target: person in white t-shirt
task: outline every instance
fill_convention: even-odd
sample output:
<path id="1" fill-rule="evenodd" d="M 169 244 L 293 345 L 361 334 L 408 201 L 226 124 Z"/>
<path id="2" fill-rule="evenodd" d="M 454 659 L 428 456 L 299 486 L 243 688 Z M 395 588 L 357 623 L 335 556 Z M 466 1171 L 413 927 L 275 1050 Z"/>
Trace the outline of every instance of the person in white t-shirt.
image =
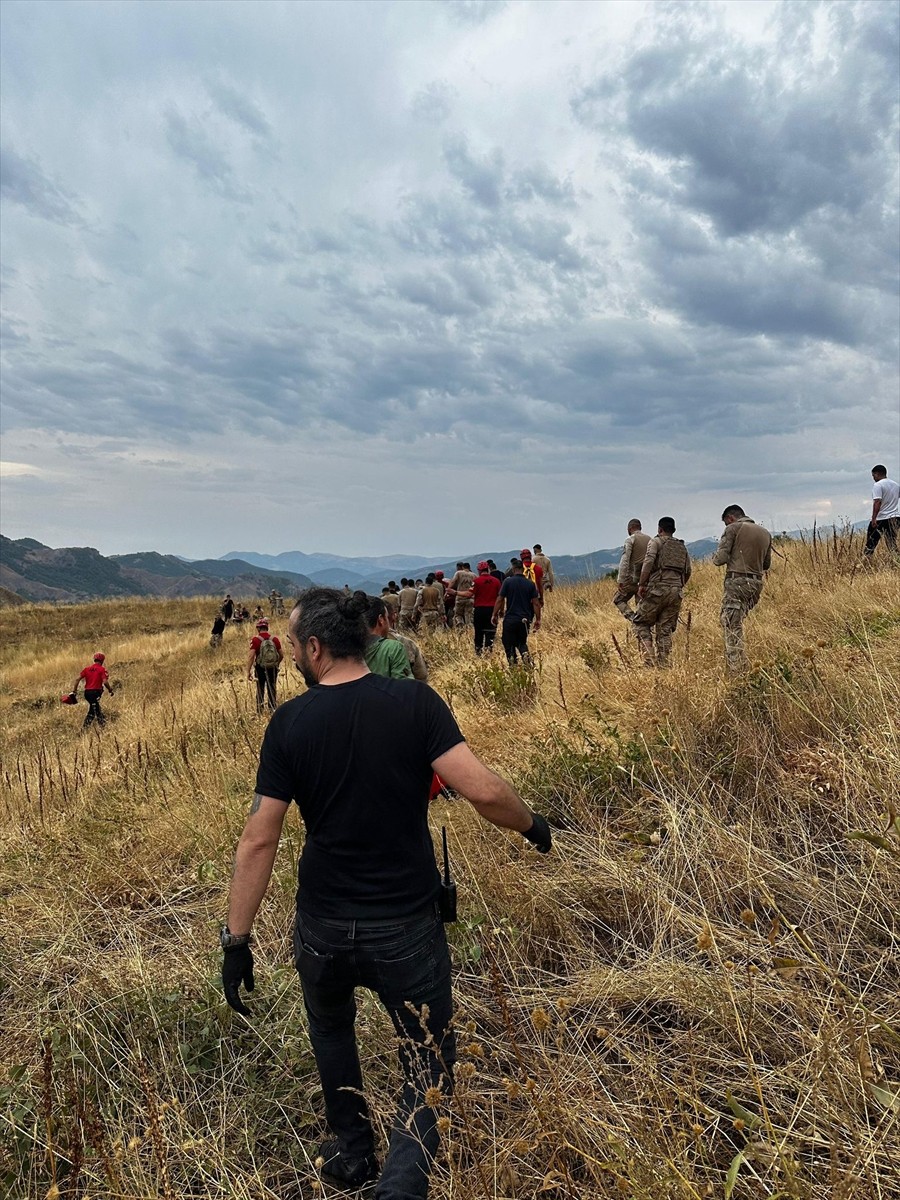
<path id="1" fill-rule="evenodd" d="M 872 467 L 873 489 L 873 505 L 872 514 L 868 529 L 864 554 L 868 557 L 872 555 L 881 538 L 885 536 L 890 552 L 896 552 L 898 535 L 900 531 L 900 487 L 898 483 L 888 478 L 886 466 L 880 464 Z"/>

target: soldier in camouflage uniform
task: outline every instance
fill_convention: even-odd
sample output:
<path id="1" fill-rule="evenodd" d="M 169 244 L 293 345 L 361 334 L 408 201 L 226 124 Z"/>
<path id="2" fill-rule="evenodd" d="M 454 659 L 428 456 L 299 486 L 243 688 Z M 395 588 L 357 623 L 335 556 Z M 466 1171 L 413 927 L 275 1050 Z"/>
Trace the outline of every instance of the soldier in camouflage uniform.
<path id="1" fill-rule="evenodd" d="M 762 592 L 764 573 L 770 569 L 772 541 L 771 534 L 747 516 L 738 504 L 727 506 L 722 515 L 722 519 L 726 526 L 713 559 L 714 565 L 726 567 L 723 598 L 720 619 L 724 634 L 724 644 L 727 670 L 731 673 L 739 672 L 747 667 L 743 627 L 746 617 L 759 601 Z"/>
<path id="2" fill-rule="evenodd" d="M 427 631 L 434 631 L 442 627 L 445 622 L 444 609 L 444 591 L 442 586 L 437 580 L 435 574 L 429 573 L 426 577 L 426 581 L 418 595 L 417 610 L 420 614 L 421 625 Z"/>
<path id="3" fill-rule="evenodd" d="M 674 537 L 676 525 L 670 516 L 659 519 L 658 536 L 649 540 L 646 550 L 637 592 L 639 603 L 632 623 L 647 667 L 667 667 L 670 655 L 673 635 L 677 626 L 684 586 L 691 574 L 691 561 L 683 541 Z M 656 632 L 656 644 L 654 653 L 654 627 Z"/>
<path id="4" fill-rule="evenodd" d="M 543 552 L 541 544 L 538 543 L 533 546 L 533 562 L 541 566 L 543 573 L 543 584 L 544 598 L 546 601 L 546 593 L 552 591 L 555 584 L 555 579 L 553 567 L 551 559 Z"/>
<path id="5" fill-rule="evenodd" d="M 413 638 L 394 631 L 389 631 L 385 636 L 390 640 L 395 640 L 401 643 L 406 651 L 412 673 L 413 678 L 428 683 L 428 670 L 426 661 L 417 641 Z"/>
<path id="6" fill-rule="evenodd" d="M 413 581 L 409 579 L 402 579 L 399 595 L 400 604 L 399 623 L 398 628 L 401 633 L 414 633 L 416 626 L 415 612 L 418 593 Z"/>
<path id="7" fill-rule="evenodd" d="M 618 586 L 612 602 L 626 620 L 632 621 L 635 615 L 635 611 L 630 604 L 631 599 L 637 594 L 644 558 L 650 537 L 642 532 L 642 524 L 639 519 L 633 518 L 628 522 L 627 535 L 618 569 Z"/>
<path id="8" fill-rule="evenodd" d="M 459 562 L 455 573 L 449 584 L 449 589 L 455 593 L 454 611 L 454 624 L 456 628 L 472 627 L 473 617 L 474 604 L 471 593 L 473 584 L 474 576 L 469 564 L 464 562 Z"/>

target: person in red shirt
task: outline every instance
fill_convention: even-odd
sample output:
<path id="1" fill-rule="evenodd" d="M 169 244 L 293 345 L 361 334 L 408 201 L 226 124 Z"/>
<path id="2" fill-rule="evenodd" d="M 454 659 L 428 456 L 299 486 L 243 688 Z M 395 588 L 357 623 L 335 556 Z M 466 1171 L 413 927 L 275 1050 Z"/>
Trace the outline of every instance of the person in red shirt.
<path id="1" fill-rule="evenodd" d="M 96 720 L 101 727 L 105 725 L 107 719 L 100 709 L 100 702 L 104 689 L 112 696 L 113 693 L 108 681 L 108 673 L 104 666 L 105 657 L 103 653 L 98 652 L 93 657 L 92 663 L 83 669 L 77 678 L 72 689 L 72 694 L 76 694 L 80 684 L 84 683 L 84 694 L 89 706 L 88 713 L 84 722 L 83 728 L 87 728 Z"/>
<path id="2" fill-rule="evenodd" d="M 467 598 L 470 594 L 474 602 L 473 616 L 474 620 L 474 642 L 476 655 L 492 652 L 496 629 L 491 619 L 494 605 L 500 590 L 501 582 L 490 570 L 489 562 L 483 561 L 478 563 L 478 574 L 473 581 L 470 593 L 459 593 Z"/>
<path id="3" fill-rule="evenodd" d="M 283 659 L 283 653 L 280 641 L 269 633 L 267 620 L 263 618 L 256 622 L 257 634 L 251 640 L 247 666 L 248 680 L 252 682 L 255 674 L 257 689 L 257 712 L 262 713 L 266 700 L 271 711 L 276 709 L 276 690 L 278 670 Z"/>

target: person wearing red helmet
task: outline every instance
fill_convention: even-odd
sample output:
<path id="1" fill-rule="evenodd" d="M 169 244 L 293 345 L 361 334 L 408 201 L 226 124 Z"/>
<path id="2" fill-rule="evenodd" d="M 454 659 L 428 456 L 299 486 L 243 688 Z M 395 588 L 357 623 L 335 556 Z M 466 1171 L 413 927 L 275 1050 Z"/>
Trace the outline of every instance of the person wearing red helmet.
<path id="1" fill-rule="evenodd" d="M 538 596 L 543 607 L 544 593 L 543 584 L 544 574 L 542 566 L 532 559 L 532 553 L 528 548 L 524 548 L 520 553 L 520 558 L 522 563 L 524 576 L 534 582 L 538 592 Z"/>
<path id="2" fill-rule="evenodd" d="M 104 666 L 105 655 L 99 652 L 94 654 L 92 662 L 80 672 L 73 686 L 71 694 L 76 695 L 80 684 L 84 684 L 84 694 L 89 707 L 83 726 L 85 730 L 96 720 L 101 727 L 105 725 L 107 719 L 100 709 L 100 702 L 104 689 L 112 696 L 113 693 L 108 681 L 108 673 Z"/>
<path id="3" fill-rule="evenodd" d="M 274 711 L 276 707 L 276 691 L 278 670 L 283 659 L 283 653 L 280 640 L 269 633 L 268 620 L 263 618 L 256 622 L 257 634 L 251 639 L 247 667 L 247 679 L 252 682 L 255 676 L 257 691 L 256 700 L 258 713 L 263 713 L 266 701 L 270 710 Z"/>

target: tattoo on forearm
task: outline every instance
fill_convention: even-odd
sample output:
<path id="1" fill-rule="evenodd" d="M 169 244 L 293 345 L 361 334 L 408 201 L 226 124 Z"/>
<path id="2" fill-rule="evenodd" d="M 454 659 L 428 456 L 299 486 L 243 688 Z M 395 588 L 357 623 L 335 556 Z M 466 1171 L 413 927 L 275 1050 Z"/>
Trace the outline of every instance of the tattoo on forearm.
<path id="1" fill-rule="evenodd" d="M 261 805 L 262 796 L 258 793 L 255 793 L 250 809 L 250 814 L 251 816 L 258 812 Z"/>

